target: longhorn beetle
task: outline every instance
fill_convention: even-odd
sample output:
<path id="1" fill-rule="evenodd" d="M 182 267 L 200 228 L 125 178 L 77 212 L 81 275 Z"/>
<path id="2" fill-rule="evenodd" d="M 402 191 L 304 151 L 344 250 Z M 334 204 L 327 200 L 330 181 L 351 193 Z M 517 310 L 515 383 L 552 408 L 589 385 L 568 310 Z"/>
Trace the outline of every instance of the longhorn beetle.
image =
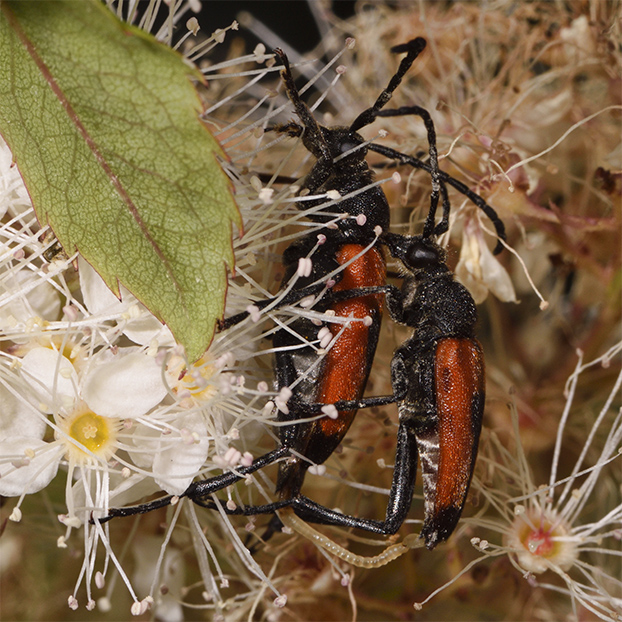
<path id="1" fill-rule="evenodd" d="M 329 226 L 333 217 L 328 210 L 353 217 L 336 221 L 336 228 L 326 227 L 321 230 L 321 246 L 314 259 L 311 274 L 299 280 L 297 288 L 284 297 L 282 304 L 289 304 L 326 286 L 327 278 L 338 280 L 315 309 L 357 319 L 341 330 L 339 338 L 318 366 L 316 352 L 306 342 L 317 342 L 320 329 L 308 319 L 299 319 L 290 325 L 292 332 L 281 329 L 273 337 L 278 352 L 275 362 L 278 389 L 295 386 L 289 401 L 280 408 L 279 421 L 292 421 L 292 425 L 281 427 L 280 447 L 256 459 L 251 466 L 191 484 L 183 495 L 202 505 L 214 508 L 214 502 L 205 497 L 282 458 L 289 459 L 280 463 L 276 489 L 280 501 L 264 506 L 242 508 L 232 512 L 244 514 L 269 513 L 290 505 L 299 516 L 313 522 L 358 526 L 379 533 L 394 533 L 402 523 L 410 504 L 416 469 L 416 450 L 399 437 L 398 446 L 408 450 L 395 477 L 390 506 L 398 507 L 397 518 L 381 522 L 358 519 L 333 512 L 301 495 L 300 491 L 308 465 L 323 463 L 342 440 L 358 408 L 373 404 L 361 398 L 375 352 L 381 316 L 381 296 L 390 291 L 390 309 L 397 317 L 400 304 L 395 288 L 385 286 L 385 267 L 383 255 L 373 244 L 378 237 L 378 227 L 385 232 L 389 223 L 389 209 L 385 196 L 377 186 L 369 187 L 373 177 L 364 157 L 369 149 L 428 172 L 432 181 L 431 203 L 422 238 L 428 239 L 448 229 L 449 204 L 445 184 L 454 186 L 491 217 L 500 239 L 505 237 L 503 225 L 492 208 L 462 183 L 438 169 L 434 128 L 428 112 L 418 106 L 382 110 L 405 74 L 425 45 L 425 40 L 418 38 L 391 50 L 406 53 L 395 75 L 373 105 L 358 116 L 350 127 L 325 128 L 317 123 L 296 90 L 286 56 L 279 50 L 274 51 L 283 64 L 282 78 L 302 125 L 293 122 L 274 127 L 274 131 L 302 137 L 304 145 L 317 159 L 303 186 L 311 193 L 319 195 L 333 189 L 346 196 L 341 201 L 321 209 L 310 217 Z M 429 163 L 375 144 L 366 145 L 357 131 L 381 116 L 417 115 L 425 122 L 429 143 Z M 295 274 L 300 259 L 310 256 L 318 247 L 318 236 L 310 234 L 286 249 L 283 258 L 288 278 Z M 104 519 L 146 512 L 170 504 L 172 496 L 141 505 L 113 510 Z M 328 403 L 336 403 L 335 415 L 309 423 L 296 422 Z M 394 254 L 399 252 L 398 238 L 384 234 L 381 240 Z M 441 193 L 443 197 L 443 219 L 435 226 L 435 213 Z M 222 330 L 244 319 L 247 314 L 243 313 L 223 321 Z M 389 398 L 374 398 L 384 403 L 403 398 L 397 393 Z M 400 435 L 406 434 L 412 426 L 400 426 Z M 368 327 L 360 319 L 371 316 L 371 323 Z M 269 300 L 258 306 L 266 306 L 273 301 Z M 320 198 L 315 205 L 323 205 Z"/>

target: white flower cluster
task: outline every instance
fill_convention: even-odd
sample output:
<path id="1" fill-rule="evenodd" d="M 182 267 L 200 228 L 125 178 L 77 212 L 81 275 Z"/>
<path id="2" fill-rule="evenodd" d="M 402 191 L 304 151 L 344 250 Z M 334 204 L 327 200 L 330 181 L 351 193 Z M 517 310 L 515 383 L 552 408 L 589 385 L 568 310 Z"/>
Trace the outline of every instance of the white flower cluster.
<path id="1" fill-rule="evenodd" d="M 236 365 L 236 353 L 244 359 L 254 347 L 246 340 L 237 344 L 232 337 L 217 339 L 205 357 L 190 366 L 167 328 L 157 320 L 128 292 L 121 287 L 121 301 L 110 292 L 96 272 L 81 258 L 56 257 L 48 264 L 42 257 L 46 249 L 34 213 L 6 145 L 0 147 L 3 216 L 0 273 L 0 328 L 2 335 L 0 367 L 0 495 L 19 498 L 10 518 L 18 522 L 24 497 L 48 487 L 61 467 L 66 477 L 66 510 L 59 518 L 68 530 L 59 542 L 63 546 L 73 529 L 83 527 L 95 540 L 106 537 L 100 525 L 88 523 L 94 517 L 105 516 L 109 507 L 126 505 L 161 490 L 175 496 L 184 492 L 196 475 L 229 449 L 229 441 L 239 438 L 239 413 L 246 412 L 247 420 L 262 415 L 249 404 L 249 394 L 268 395 L 265 381 L 258 389 L 248 388 Z"/>

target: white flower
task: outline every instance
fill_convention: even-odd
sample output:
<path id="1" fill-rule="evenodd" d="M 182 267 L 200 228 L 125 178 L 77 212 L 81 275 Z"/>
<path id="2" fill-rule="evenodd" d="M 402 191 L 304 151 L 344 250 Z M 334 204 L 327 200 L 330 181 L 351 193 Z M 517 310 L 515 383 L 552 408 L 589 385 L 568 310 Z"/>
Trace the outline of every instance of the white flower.
<path id="1" fill-rule="evenodd" d="M 39 401 L 36 405 L 24 398 L 19 398 L 16 390 L 7 384 L 4 388 L 11 411 L 11 417 L 3 416 L 0 437 L 5 445 L 0 482 L 0 493 L 7 496 L 17 496 L 34 492 L 47 485 L 57 471 L 60 463 L 66 461 L 71 471 L 75 468 L 108 472 L 107 463 L 114 457 L 120 446 L 121 421 L 142 417 L 168 394 L 159 368 L 152 357 L 133 351 L 119 353 L 109 361 L 99 363 L 92 361 L 88 368 L 76 369 L 71 361 L 54 348 L 32 347 L 21 361 L 21 377 Z M 44 440 L 47 424 L 56 431 L 54 440 Z M 109 489 L 107 475 L 102 483 L 103 489 Z M 44 416 L 49 413 L 54 418 L 50 423 Z M 68 499 L 70 507 L 75 505 Z"/>
<path id="2" fill-rule="evenodd" d="M 460 258 L 455 270 L 458 280 L 469 289 L 477 305 L 485 300 L 489 291 L 503 302 L 516 302 L 516 297 L 511 280 L 506 270 L 488 248 L 481 228 L 475 219 L 467 219 L 464 225 L 463 232 Z"/>

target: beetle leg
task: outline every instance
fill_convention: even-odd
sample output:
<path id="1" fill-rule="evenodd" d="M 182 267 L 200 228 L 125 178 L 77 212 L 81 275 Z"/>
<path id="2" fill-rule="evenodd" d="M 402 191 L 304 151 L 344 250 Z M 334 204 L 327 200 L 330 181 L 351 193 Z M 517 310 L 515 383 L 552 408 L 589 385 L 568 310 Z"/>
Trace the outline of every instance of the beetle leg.
<path id="1" fill-rule="evenodd" d="M 394 92 L 401 82 L 404 76 L 420 53 L 425 49 L 426 45 L 425 39 L 418 37 L 406 43 L 394 46 L 391 51 L 395 53 L 402 53 L 406 52 L 407 56 L 402 59 L 397 71 L 392 77 L 387 87 L 381 92 L 373 106 L 361 112 L 351 125 L 349 129 L 354 132 L 372 123 L 379 114 L 380 109 L 384 107 L 390 100 Z"/>
<path id="2" fill-rule="evenodd" d="M 403 523 L 410 509 L 416 476 L 417 456 L 417 442 L 413 422 L 409 419 L 400 422 L 397 437 L 397 446 L 393 478 L 384 521 L 356 517 L 341 513 L 321 505 L 302 495 L 260 506 L 251 506 L 229 509 L 219 500 L 209 500 L 199 504 L 213 509 L 219 505 L 227 514 L 242 515 L 268 514 L 285 507 L 292 507 L 297 515 L 305 521 L 321 524 L 358 528 L 378 534 L 391 535 L 397 532 Z"/>
<path id="3" fill-rule="evenodd" d="M 241 468 L 204 480 L 192 483 L 182 495 L 170 495 L 154 501 L 136 506 L 132 506 L 121 508 L 111 508 L 107 516 L 90 520 L 94 522 L 104 523 L 115 517 L 123 517 L 146 513 L 170 505 L 175 498 L 187 497 L 196 503 L 206 496 L 229 486 L 250 474 L 289 455 L 289 447 L 282 446 L 256 459 L 250 466 Z"/>

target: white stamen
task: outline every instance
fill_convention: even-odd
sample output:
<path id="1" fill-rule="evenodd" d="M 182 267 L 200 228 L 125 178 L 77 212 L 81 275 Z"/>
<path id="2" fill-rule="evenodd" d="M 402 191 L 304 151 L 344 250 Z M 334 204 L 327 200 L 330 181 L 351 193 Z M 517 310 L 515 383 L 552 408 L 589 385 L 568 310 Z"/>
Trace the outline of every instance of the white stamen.
<path id="1" fill-rule="evenodd" d="M 333 337 L 332 333 L 328 327 L 324 327 L 319 330 L 318 333 L 319 344 L 320 348 L 325 349 L 330 343 Z"/>
<path id="2" fill-rule="evenodd" d="M 195 37 L 199 30 L 200 30 L 200 26 L 198 20 L 194 17 L 192 17 L 187 20 L 186 25 L 187 28 Z"/>
<path id="3" fill-rule="evenodd" d="M 334 404 L 327 404 L 329 405 L 324 405 L 321 409 L 322 413 L 323 413 L 327 416 L 332 419 L 337 419 L 339 415 L 339 413 Z"/>
<path id="4" fill-rule="evenodd" d="M 311 465 L 308 470 L 311 474 L 317 475 L 321 476 L 325 474 L 327 470 L 325 465 Z"/>
<path id="5" fill-rule="evenodd" d="M 79 312 L 77 308 L 73 305 L 69 304 L 64 306 L 62 310 L 65 317 L 69 322 L 74 322 L 79 317 Z"/>
<path id="6" fill-rule="evenodd" d="M 62 515 L 58 515 L 58 521 L 70 528 L 81 528 L 82 524 L 81 520 L 76 516 Z"/>
<path id="7" fill-rule="evenodd" d="M 248 313 L 253 323 L 257 323 L 260 320 L 261 316 L 260 309 L 256 305 L 252 304 L 248 306 L 247 306 L 246 310 Z"/>
<path id="8" fill-rule="evenodd" d="M 98 599 L 98 609 L 103 612 L 108 612 L 111 610 L 112 606 L 110 600 L 106 597 L 102 597 Z"/>
<path id="9" fill-rule="evenodd" d="M 289 409 L 287 405 L 288 400 L 292 397 L 293 393 L 288 387 L 283 387 L 280 391 L 278 396 L 275 398 L 274 402 L 278 409 L 285 414 L 289 414 Z"/>
<path id="10" fill-rule="evenodd" d="M 309 308 L 314 304 L 315 300 L 315 296 L 311 295 L 306 297 L 305 297 L 300 300 L 299 304 L 301 308 Z"/>
<path id="11" fill-rule="evenodd" d="M 259 198 L 261 202 L 265 205 L 271 204 L 273 199 L 274 189 L 272 188 L 262 188 L 259 192 Z"/>
<path id="12" fill-rule="evenodd" d="M 299 258 L 297 272 L 298 277 L 308 277 L 311 275 L 313 264 L 311 258 Z"/>

